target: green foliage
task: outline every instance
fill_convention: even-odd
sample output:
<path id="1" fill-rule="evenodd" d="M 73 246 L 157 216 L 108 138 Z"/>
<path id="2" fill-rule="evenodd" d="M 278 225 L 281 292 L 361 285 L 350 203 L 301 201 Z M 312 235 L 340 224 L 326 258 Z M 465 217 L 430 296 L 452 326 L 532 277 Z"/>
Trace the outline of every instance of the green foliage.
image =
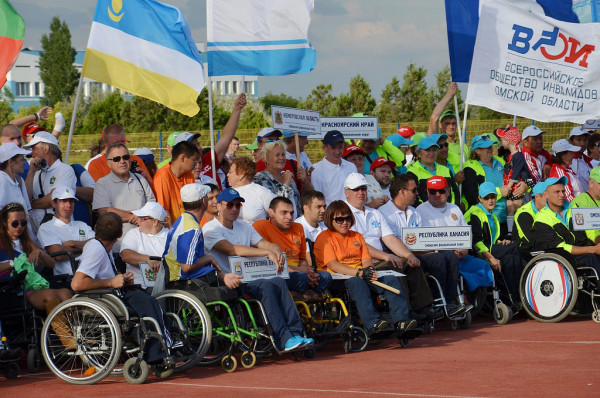
<path id="1" fill-rule="evenodd" d="M 349 99 L 350 111 L 350 115 L 352 114 L 361 112 L 367 114 L 371 114 L 375 107 L 376 103 L 375 99 L 372 96 L 370 86 L 361 75 L 356 75 L 351 80 L 349 85 L 350 89 Z M 342 102 L 342 96 L 340 96 L 340 102 Z"/>
<path id="2" fill-rule="evenodd" d="M 326 85 L 320 84 L 308 95 L 305 101 L 301 104 L 301 108 L 306 109 L 319 111 L 322 116 L 334 116 L 333 109 L 335 102 L 335 97 L 331 94 L 332 88 L 331 84 Z"/>
<path id="3" fill-rule="evenodd" d="M 61 22 L 58 17 L 54 17 L 51 22 L 50 27 L 51 31 L 49 35 L 44 34 L 41 39 L 41 45 L 43 50 L 40 54 L 39 64 L 40 70 L 40 76 L 45 86 L 45 97 L 41 99 L 42 104 L 51 106 L 60 101 L 66 100 L 69 96 L 73 94 L 78 83 L 79 73 L 73 65 L 77 51 L 71 45 L 71 35 L 66 22 Z"/>
<path id="4" fill-rule="evenodd" d="M 258 100 L 263 106 L 264 110 L 268 116 L 271 116 L 271 105 L 282 106 L 292 108 L 299 108 L 302 100 L 283 94 L 274 94 L 269 92 Z"/>
<path id="5" fill-rule="evenodd" d="M 9 121 L 13 120 L 15 116 L 12 110 L 11 103 L 14 99 L 12 92 L 6 86 L 0 93 L 0 127 L 5 125 L 9 123 Z"/>
<path id="6" fill-rule="evenodd" d="M 391 82 L 386 85 L 381 95 L 381 101 L 377 106 L 375 110 L 375 115 L 378 116 L 380 123 L 385 122 L 392 122 L 396 121 L 400 112 L 400 103 L 402 99 L 402 94 L 397 76 L 394 76 Z"/>
<path id="7" fill-rule="evenodd" d="M 108 124 L 121 124 L 121 112 L 124 102 L 123 98 L 119 92 L 115 91 L 102 100 L 91 105 L 90 109 L 85 117 L 84 122 L 82 127 L 82 131 L 89 134 L 100 133 Z"/>
<path id="8" fill-rule="evenodd" d="M 427 74 L 427 70 L 421 66 L 418 67 L 411 61 L 403 78 L 403 84 L 401 88 L 401 98 L 398 107 L 399 113 L 396 117 L 400 120 L 425 120 L 429 118 L 431 111 L 430 103 L 432 103 L 425 78 Z"/>

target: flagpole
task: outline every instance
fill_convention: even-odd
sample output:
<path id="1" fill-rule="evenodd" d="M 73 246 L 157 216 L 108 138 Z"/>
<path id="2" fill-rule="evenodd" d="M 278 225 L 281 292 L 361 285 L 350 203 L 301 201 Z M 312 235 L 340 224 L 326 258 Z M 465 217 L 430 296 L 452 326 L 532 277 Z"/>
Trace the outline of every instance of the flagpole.
<path id="1" fill-rule="evenodd" d="M 209 122 L 210 134 L 211 156 L 211 162 L 212 168 L 213 180 L 217 181 L 216 174 L 215 160 L 214 151 L 214 139 L 213 116 L 213 111 L 212 106 L 213 108 L 212 95 L 212 88 L 211 77 L 207 72 L 207 84 L 209 104 Z"/>
<path id="2" fill-rule="evenodd" d="M 464 141 L 462 135 L 461 127 L 460 122 L 460 116 L 458 106 L 457 96 L 455 94 L 454 98 L 454 102 L 455 112 L 457 120 L 457 127 L 460 143 L 460 170 L 462 170 L 464 154 Z"/>
<path id="3" fill-rule="evenodd" d="M 517 119 L 517 115 L 515 114 L 513 117 L 513 127 L 517 128 L 516 127 Z"/>
<path id="4" fill-rule="evenodd" d="M 74 107 L 71 120 L 67 145 L 64 164 L 68 164 L 68 161 L 71 148 L 74 125 L 76 118 L 77 110 L 80 98 L 83 77 L 84 76 L 80 75 L 76 96 Z"/>

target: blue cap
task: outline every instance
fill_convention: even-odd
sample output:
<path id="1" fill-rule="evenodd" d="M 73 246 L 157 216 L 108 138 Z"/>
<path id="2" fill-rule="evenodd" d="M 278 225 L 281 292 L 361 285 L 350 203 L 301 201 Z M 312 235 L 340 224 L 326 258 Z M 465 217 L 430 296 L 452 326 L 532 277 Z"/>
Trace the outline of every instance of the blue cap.
<path id="1" fill-rule="evenodd" d="M 483 182 L 479 187 L 479 194 L 478 192 L 479 197 L 484 198 L 489 195 L 494 193 L 497 197 L 497 192 L 496 187 L 493 183 L 489 182 Z"/>
<path id="2" fill-rule="evenodd" d="M 543 194 L 547 187 L 547 185 L 545 181 L 543 182 L 539 182 L 533 187 L 532 192 L 533 196 L 540 195 L 538 194 Z"/>
<path id="3" fill-rule="evenodd" d="M 342 133 L 340 131 L 336 130 L 331 130 L 326 133 L 323 139 L 323 143 L 332 146 L 336 145 L 339 142 L 344 142 L 344 138 Z"/>
<path id="4" fill-rule="evenodd" d="M 496 143 L 492 140 L 490 138 L 487 134 L 483 134 L 481 135 L 477 135 L 472 139 L 471 144 L 471 150 L 474 150 L 480 148 L 488 148 L 495 144 Z"/>
<path id="5" fill-rule="evenodd" d="M 545 188 L 547 189 L 549 186 L 554 185 L 559 183 L 563 185 L 567 185 L 568 183 L 568 178 L 565 176 L 561 176 L 560 178 L 556 177 L 551 177 L 546 179 L 545 182 Z"/>
<path id="6" fill-rule="evenodd" d="M 427 149 L 433 146 L 435 146 L 439 149 L 439 145 L 437 143 L 438 139 L 436 139 L 436 137 L 431 136 L 427 136 L 419 141 L 417 148 L 418 150 L 423 149 Z"/>
<path id="7" fill-rule="evenodd" d="M 386 138 L 386 141 L 390 141 L 393 145 L 397 147 L 402 145 L 406 145 L 411 146 L 414 142 L 413 140 L 409 140 L 398 134 L 393 134 Z"/>
<path id="8" fill-rule="evenodd" d="M 238 191 L 232 188 L 229 188 L 224 190 L 218 195 L 217 202 L 221 203 L 220 202 L 224 201 L 228 203 L 229 203 L 237 199 L 238 199 L 242 202 L 246 202 L 244 198 L 240 196 Z"/>
<path id="9" fill-rule="evenodd" d="M 294 135 L 295 131 L 291 130 L 283 130 L 283 137 L 286 138 L 294 137 Z M 298 136 L 304 136 L 306 137 L 310 135 L 310 133 L 304 132 L 298 132 Z"/>
<path id="10" fill-rule="evenodd" d="M 448 137 L 448 135 L 446 134 L 431 134 L 431 137 L 435 137 L 437 143 L 440 139 L 447 139 Z"/>

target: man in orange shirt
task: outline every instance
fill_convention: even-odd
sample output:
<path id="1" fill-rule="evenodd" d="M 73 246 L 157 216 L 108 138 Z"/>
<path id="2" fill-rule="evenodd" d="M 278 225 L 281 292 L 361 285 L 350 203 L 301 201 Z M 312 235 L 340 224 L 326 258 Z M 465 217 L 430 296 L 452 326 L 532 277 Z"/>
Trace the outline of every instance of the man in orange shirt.
<path id="1" fill-rule="evenodd" d="M 172 152 L 172 161 L 157 171 L 154 177 L 154 188 L 156 195 L 157 202 L 160 203 L 167 212 L 169 216 L 169 226 L 184 212 L 183 203 L 180 194 L 180 189 L 185 185 L 195 183 L 195 178 L 192 172 L 200 158 L 200 154 L 197 147 L 188 141 L 183 141 L 174 146 Z"/>
<path id="2" fill-rule="evenodd" d="M 290 278 L 286 281 L 289 290 L 302 293 L 308 289 L 312 289 L 317 292 L 323 292 L 332 280 L 331 274 L 326 271 L 316 271 L 308 265 L 306 258 L 306 243 L 304 233 L 304 229 L 301 224 L 294 223 L 294 208 L 292 202 L 288 199 L 284 197 L 276 197 L 271 202 L 269 206 L 269 220 L 260 220 L 255 222 L 253 226 L 264 239 L 279 246 L 282 251 L 285 251 L 287 260 Z"/>
<path id="3" fill-rule="evenodd" d="M 111 124 L 104 129 L 102 133 L 102 139 L 104 143 L 104 148 L 108 148 L 115 143 L 120 143 L 124 144 L 128 142 L 125 137 L 125 132 L 122 126 L 115 124 Z M 105 153 L 91 161 L 87 170 L 95 181 L 97 181 L 111 172 L 111 169 L 108 165 Z M 131 162 L 137 162 L 137 169 L 132 171 L 141 175 L 152 185 L 152 180 L 148 171 L 143 161 L 140 157 L 131 154 Z"/>

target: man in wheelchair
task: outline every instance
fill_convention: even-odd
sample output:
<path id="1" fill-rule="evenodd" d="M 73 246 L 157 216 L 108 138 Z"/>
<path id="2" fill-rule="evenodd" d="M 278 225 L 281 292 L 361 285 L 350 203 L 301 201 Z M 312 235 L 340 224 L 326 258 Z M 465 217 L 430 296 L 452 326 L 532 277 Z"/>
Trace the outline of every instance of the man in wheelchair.
<path id="1" fill-rule="evenodd" d="M 157 321 L 165 340 L 166 347 L 171 347 L 171 340 L 163 318 L 163 313 L 157 300 L 143 291 L 133 286 L 134 277 L 131 272 L 121 274 L 117 272 L 112 253 L 112 247 L 122 234 L 122 220 L 116 213 L 106 212 L 99 217 L 95 227 L 96 237 L 84 245 L 80 260 L 80 264 L 70 285 L 74 291 L 79 293 L 98 289 L 115 289 L 119 298 L 140 317 L 150 317 Z M 161 342 L 153 338 L 148 340 L 145 350 L 144 360 L 149 364 L 158 364 L 169 365 L 173 363 L 172 358 L 161 347 Z"/>

